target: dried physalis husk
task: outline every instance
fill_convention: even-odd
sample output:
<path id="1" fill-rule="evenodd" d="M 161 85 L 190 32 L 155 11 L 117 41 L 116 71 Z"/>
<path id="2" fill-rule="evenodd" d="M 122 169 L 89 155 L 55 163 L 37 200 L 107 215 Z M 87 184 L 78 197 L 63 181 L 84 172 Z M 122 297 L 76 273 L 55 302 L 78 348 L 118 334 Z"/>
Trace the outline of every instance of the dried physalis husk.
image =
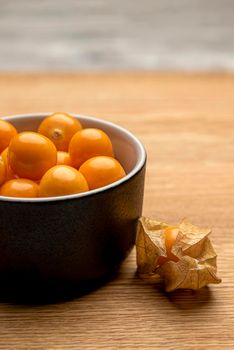
<path id="1" fill-rule="evenodd" d="M 177 230 L 177 234 L 171 249 L 173 260 L 168 260 L 168 252 L 165 239 L 165 231 L 171 227 L 170 225 L 143 217 L 139 220 L 136 244 L 138 272 L 141 277 L 151 277 L 155 275 L 159 275 L 164 279 L 166 291 L 170 292 L 176 289 L 191 289 L 196 290 L 205 286 L 211 283 L 220 283 L 221 281 L 216 275 L 217 270 L 216 259 L 217 256 L 209 237 L 211 230 L 197 227 L 185 220 L 176 226 Z"/>

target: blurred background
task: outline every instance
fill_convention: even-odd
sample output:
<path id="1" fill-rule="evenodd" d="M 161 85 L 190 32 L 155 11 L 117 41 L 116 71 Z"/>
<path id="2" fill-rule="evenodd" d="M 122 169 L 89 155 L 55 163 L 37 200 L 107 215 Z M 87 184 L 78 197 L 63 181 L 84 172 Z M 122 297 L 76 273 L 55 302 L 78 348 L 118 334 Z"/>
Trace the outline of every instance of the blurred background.
<path id="1" fill-rule="evenodd" d="M 234 0 L 105 0 L 0 0 L 0 71 L 53 71 L 108 70 L 168 70 L 227 71 L 234 70 Z"/>

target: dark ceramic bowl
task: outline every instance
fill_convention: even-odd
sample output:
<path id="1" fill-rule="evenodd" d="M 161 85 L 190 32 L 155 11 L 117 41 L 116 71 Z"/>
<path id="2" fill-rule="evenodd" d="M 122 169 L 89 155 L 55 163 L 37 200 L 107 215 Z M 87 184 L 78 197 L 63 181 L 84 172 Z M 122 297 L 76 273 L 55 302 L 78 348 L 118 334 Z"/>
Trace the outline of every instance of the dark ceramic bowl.
<path id="1" fill-rule="evenodd" d="M 28 199 L 20 198 L 0 197 L 0 274 L 15 272 L 19 275 L 27 273 L 44 277 L 48 279 L 78 282 L 82 282 L 97 279 L 108 273 L 120 263 L 127 255 L 133 246 L 135 241 L 137 219 L 141 216 L 143 197 L 146 156 L 144 148 L 138 139 L 128 131 L 116 125 L 106 121 L 95 118 L 73 115 L 79 119 L 84 127 L 96 127 L 101 129 L 109 135 L 113 143 L 115 154 L 127 172 L 127 176 L 120 180 L 105 187 L 80 194 L 58 197 Z M 41 121 L 48 113 L 20 115 L 2 118 L 13 124 L 19 131 L 36 130 Z"/>

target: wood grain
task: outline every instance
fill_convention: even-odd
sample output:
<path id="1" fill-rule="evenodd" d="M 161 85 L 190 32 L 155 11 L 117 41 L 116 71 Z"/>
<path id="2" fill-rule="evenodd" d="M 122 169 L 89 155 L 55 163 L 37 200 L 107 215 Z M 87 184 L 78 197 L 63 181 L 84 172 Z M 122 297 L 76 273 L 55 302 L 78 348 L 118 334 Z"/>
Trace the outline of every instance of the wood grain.
<path id="1" fill-rule="evenodd" d="M 0 110 L 2 115 L 25 112 L 66 110 L 64 111 L 95 115 L 118 123 L 134 132 L 145 144 L 148 154 L 148 163 L 145 193 L 144 214 L 173 223 L 186 216 L 195 224 L 213 227 L 213 240 L 218 252 L 219 275 L 223 280 L 222 285 L 214 285 L 196 292 L 180 291 L 169 294 L 163 293 L 162 283 L 154 284 L 138 279 L 135 274 L 135 250 L 124 263 L 117 277 L 111 282 L 86 296 L 65 302 L 50 305 L 32 306 L 11 305 L 0 300 L 0 349 L 7 350 L 108 349 L 167 349 L 171 350 L 192 349 L 234 349 L 234 304 L 233 300 L 234 290 L 233 273 L 234 257 L 234 240 L 233 236 L 234 218 L 234 138 L 233 134 L 234 122 L 234 75 L 219 75 L 141 74 L 120 74 L 27 75 L 0 75 Z"/>

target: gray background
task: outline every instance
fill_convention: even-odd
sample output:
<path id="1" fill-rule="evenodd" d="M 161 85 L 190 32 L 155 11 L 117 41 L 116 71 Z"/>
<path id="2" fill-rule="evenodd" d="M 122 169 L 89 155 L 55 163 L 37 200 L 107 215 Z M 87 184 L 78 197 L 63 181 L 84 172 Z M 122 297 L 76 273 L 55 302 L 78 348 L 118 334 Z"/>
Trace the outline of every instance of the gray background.
<path id="1" fill-rule="evenodd" d="M 0 0 L 0 70 L 61 70 L 65 71 L 76 70 L 113 70 L 124 69 L 201 70 L 234 70 L 234 0 L 65 0 Z"/>

